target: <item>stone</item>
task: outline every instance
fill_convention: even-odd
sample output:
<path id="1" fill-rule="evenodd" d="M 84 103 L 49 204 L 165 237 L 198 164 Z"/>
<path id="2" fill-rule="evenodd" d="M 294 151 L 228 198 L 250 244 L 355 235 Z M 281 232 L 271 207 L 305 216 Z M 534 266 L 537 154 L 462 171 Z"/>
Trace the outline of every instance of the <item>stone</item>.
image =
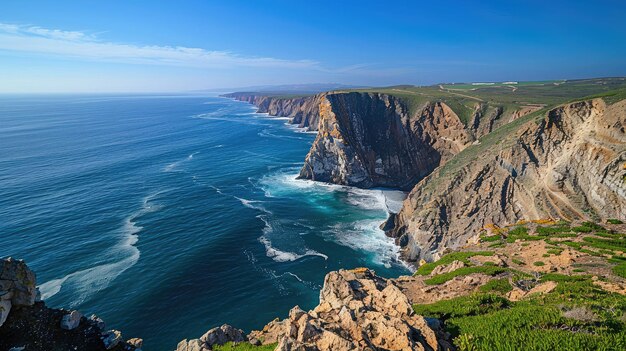
<path id="1" fill-rule="evenodd" d="M 206 346 L 210 347 L 214 345 L 222 345 L 228 342 L 242 342 L 246 340 L 246 337 L 244 333 L 241 329 L 237 329 L 227 324 L 222 325 L 222 326 L 211 329 L 203 335 L 200 339 L 204 344 Z"/>
<path id="2" fill-rule="evenodd" d="M 96 327 L 101 330 L 105 330 L 106 329 L 106 325 L 104 321 L 100 318 L 94 314 L 93 314 L 89 317 L 88 321 L 90 324 Z"/>
<path id="3" fill-rule="evenodd" d="M 6 320 L 7 319 L 10 312 L 12 306 L 10 300 L 0 300 L 0 326 L 3 325 Z"/>
<path id="4" fill-rule="evenodd" d="M 73 310 L 68 314 L 64 315 L 61 320 L 60 325 L 61 328 L 67 330 L 72 330 L 79 326 L 82 317 L 83 317 L 82 313 L 79 312 L 75 310 Z"/>
<path id="5" fill-rule="evenodd" d="M 107 350 L 109 350 L 117 346 L 122 340 L 122 335 L 120 331 L 114 330 L 110 330 L 102 335 L 102 340 L 104 345 Z"/>
<path id="6" fill-rule="evenodd" d="M 135 347 L 139 349 L 143 347 L 143 339 L 139 338 L 132 338 L 128 340 L 127 339 L 126 343 Z"/>
<path id="7" fill-rule="evenodd" d="M 178 343 L 176 350 L 177 351 L 201 351 L 210 350 L 203 347 L 203 343 L 198 339 L 194 339 L 190 340 L 184 340 Z"/>

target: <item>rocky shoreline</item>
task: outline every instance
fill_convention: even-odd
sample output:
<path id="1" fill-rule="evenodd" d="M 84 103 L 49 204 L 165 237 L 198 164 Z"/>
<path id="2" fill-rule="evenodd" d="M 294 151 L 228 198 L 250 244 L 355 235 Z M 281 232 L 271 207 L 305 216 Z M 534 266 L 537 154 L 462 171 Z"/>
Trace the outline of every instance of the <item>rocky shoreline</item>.
<path id="1" fill-rule="evenodd" d="M 107 330 L 103 320 L 94 315 L 87 317 L 78 311 L 48 308 L 39 298 L 35 273 L 29 269 L 24 261 L 8 258 L 0 261 L 0 350 L 21 351 L 39 351 L 62 350 L 89 351 L 105 351 L 140 350 L 143 343 L 142 339 L 135 338 L 124 341 L 121 332 L 116 330 Z"/>

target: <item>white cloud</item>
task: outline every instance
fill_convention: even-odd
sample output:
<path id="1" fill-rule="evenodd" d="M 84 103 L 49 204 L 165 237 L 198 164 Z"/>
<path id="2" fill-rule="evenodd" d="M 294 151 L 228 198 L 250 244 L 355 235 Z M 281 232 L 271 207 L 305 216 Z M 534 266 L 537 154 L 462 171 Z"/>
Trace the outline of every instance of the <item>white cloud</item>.
<path id="1" fill-rule="evenodd" d="M 173 65 L 178 66 L 221 68 L 250 67 L 309 69 L 321 70 L 318 62 L 310 60 L 287 60 L 268 57 L 254 57 L 244 56 L 225 51 L 212 51 L 199 48 L 194 48 L 175 46 L 146 46 L 126 44 L 103 41 L 93 35 L 77 31 L 67 31 L 30 26 L 0 23 L 0 50 L 13 52 L 32 53 L 88 60 L 141 64 Z"/>

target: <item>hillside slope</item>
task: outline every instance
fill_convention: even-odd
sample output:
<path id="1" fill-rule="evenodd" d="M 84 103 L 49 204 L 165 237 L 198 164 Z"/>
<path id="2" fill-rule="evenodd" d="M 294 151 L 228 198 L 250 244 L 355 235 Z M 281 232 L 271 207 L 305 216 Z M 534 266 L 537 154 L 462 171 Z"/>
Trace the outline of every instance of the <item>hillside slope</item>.
<path id="1" fill-rule="evenodd" d="M 502 225 L 513 223 L 521 219 L 550 217 L 571 220 L 607 218 L 625 218 L 626 211 L 626 100 L 608 106 L 601 98 L 567 104 L 551 110 L 546 115 L 530 116 L 494 135 L 481 139 L 482 145 L 473 145 L 416 185 L 409 195 L 395 221 L 394 229 L 389 232 L 403 247 L 404 258 L 411 260 L 422 258 L 437 259 L 446 249 L 457 249 L 476 237 L 481 228 L 491 224 Z"/>

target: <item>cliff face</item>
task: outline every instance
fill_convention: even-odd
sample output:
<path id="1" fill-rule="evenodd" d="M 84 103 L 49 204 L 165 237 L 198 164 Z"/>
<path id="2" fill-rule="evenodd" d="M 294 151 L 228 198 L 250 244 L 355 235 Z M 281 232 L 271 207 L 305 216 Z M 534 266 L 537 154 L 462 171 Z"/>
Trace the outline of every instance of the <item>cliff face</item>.
<path id="1" fill-rule="evenodd" d="M 283 97 L 265 96 L 254 93 L 232 93 L 223 95 L 223 96 L 250 103 L 258 107 L 258 113 L 267 113 L 270 115 L 290 118 L 290 123 L 296 125 L 300 128 L 304 128 L 310 131 L 315 131 L 318 129 L 319 117 L 319 107 L 320 103 L 325 97 L 325 93 L 309 96 L 289 98 Z"/>
<path id="2" fill-rule="evenodd" d="M 588 101 L 572 103 L 552 110 L 542 119 L 528 122 L 511 135 L 501 139 L 496 135 L 484 145 L 476 145 L 457 156 L 455 162 L 444 166 L 417 184 L 406 199 L 390 233 L 403 248 L 404 257 L 410 260 L 422 258 L 435 259 L 447 249 L 457 249 L 476 239 L 480 230 L 486 226 L 512 224 L 522 219 L 559 218 L 570 220 L 594 218 L 625 218 L 626 211 L 626 100 L 607 107 L 600 98 Z"/>
<path id="3" fill-rule="evenodd" d="M 376 186 L 395 187 L 409 189 L 418 181 L 432 172 L 437 166 L 446 161 L 466 147 L 473 140 L 456 114 L 443 102 L 425 103 L 415 114 L 410 114 L 405 104 L 399 99 L 393 96 L 375 93 L 356 93 L 329 94 L 321 102 L 319 108 L 319 132 L 300 173 L 302 178 L 368 188 Z"/>

